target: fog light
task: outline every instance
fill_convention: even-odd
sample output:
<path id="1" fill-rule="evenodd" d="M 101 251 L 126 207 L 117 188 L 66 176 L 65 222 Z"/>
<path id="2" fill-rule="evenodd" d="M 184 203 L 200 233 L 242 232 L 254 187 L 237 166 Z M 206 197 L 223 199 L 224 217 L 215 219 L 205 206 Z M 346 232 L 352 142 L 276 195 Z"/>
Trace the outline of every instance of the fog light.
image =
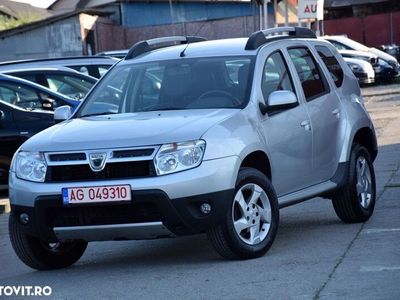
<path id="1" fill-rule="evenodd" d="M 29 220 L 29 215 L 25 213 L 21 213 L 23 214 L 20 214 L 19 218 L 21 223 L 25 225 L 28 224 Z"/>
<path id="2" fill-rule="evenodd" d="M 201 212 L 204 214 L 209 214 L 211 211 L 211 205 L 208 203 L 202 203 L 200 207 Z"/>

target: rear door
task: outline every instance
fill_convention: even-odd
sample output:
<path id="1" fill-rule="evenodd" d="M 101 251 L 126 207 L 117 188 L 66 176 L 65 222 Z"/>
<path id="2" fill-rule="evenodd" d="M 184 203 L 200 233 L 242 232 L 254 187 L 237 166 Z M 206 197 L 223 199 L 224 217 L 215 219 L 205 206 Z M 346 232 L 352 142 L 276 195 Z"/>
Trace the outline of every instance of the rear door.
<path id="1" fill-rule="evenodd" d="M 340 143 L 340 121 L 341 117 L 340 102 L 336 89 L 329 74 L 320 59 L 316 59 L 316 54 L 307 44 L 287 48 L 291 61 L 297 72 L 296 80 L 300 81 L 302 88 L 307 111 L 311 122 L 313 144 L 312 157 L 313 183 L 316 184 L 328 180 L 332 178 L 337 168 L 339 154 L 337 150 L 338 143 Z"/>

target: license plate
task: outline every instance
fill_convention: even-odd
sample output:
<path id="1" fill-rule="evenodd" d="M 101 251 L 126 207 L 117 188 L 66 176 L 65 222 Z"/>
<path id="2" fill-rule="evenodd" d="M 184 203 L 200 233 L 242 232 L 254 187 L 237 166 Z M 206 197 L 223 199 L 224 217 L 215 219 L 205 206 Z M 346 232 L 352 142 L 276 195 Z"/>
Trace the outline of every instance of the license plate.
<path id="1" fill-rule="evenodd" d="M 64 204 L 95 203 L 102 202 L 108 202 L 131 201 L 131 192 L 130 185 L 116 185 L 114 186 L 107 186 L 87 187 L 65 188 L 62 189 L 63 201 Z"/>

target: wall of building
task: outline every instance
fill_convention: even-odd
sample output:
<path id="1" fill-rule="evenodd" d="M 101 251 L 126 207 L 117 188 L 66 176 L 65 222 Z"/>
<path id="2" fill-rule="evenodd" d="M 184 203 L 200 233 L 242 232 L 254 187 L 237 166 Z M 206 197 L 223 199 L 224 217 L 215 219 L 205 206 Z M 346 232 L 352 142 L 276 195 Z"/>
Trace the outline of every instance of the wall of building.
<path id="1" fill-rule="evenodd" d="M 172 9 L 168 2 L 152 2 L 148 3 L 134 2 L 121 2 L 122 25 L 126 27 L 137 27 L 152 26 L 168 24 L 188 22 L 212 20 L 237 17 L 250 16 L 257 13 L 257 7 L 250 2 L 240 3 L 226 3 L 222 2 L 216 3 L 207 3 L 203 2 L 199 3 L 191 2 L 186 2 L 182 3 L 178 2 L 173 2 Z"/>
<path id="2" fill-rule="evenodd" d="M 391 43 L 400 44 L 400 12 L 391 12 L 393 13 L 388 13 L 372 15 L 367 16 L 364 18 L 355 17 L 332 20 L 324 20 L 324 30 L 326 35 L 347 34 L 349 38 L 353 39 L 368 46 L 373 47 Z"/>
<path id="3" fill-rule="evenodd" d="M 0 61 L 16 60 L 21 59 L 55 57 L 77 55 L 82 55 L 82 44 L 80 34 L 80 28 L 78 16 L 72 16 L 72 17 L 41 27 L 28 31 L 20 33 L 7 37 L 2 38 L 0 42 Z"/>
<path id="4" fill-rule="evenodd" d="M 128 28 L 120 26 L 109 24 L 96 23 L 96 36 L 97 40 L 96 47 L 97 52 L 110 50 L 125 49 L 129 48 L 135 43 L 139 41 L 158 37 L 176 35 L 195 35 L 204 37 L 208 39 L 215 39 L 241 37 L 247 37 L 253 32 L 258 30 L 259 22 L 258 17 L 248 16 L 240 17 L 226 19 L 192 22 L 165 25 Z"/>

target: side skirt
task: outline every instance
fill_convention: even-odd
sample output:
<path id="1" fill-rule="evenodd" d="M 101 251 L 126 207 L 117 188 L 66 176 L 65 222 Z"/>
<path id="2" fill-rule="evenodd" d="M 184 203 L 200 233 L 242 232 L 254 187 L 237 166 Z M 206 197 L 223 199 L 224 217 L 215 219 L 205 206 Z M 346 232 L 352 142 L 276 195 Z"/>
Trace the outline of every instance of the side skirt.
<path id="1" fill-rule="evenodd" d="M 329 180 L 309 187 L 295 192 L 278 197 L 279 208 L 282 208 L 297 204 L 313 198 L 319 196 L 323 196 L 325 197 L 337 189 L 341 188 L 346 182 L 349 165 L 348 161 L 343 163 L 339 163 L 338 167 L 333 177 Z"/>

